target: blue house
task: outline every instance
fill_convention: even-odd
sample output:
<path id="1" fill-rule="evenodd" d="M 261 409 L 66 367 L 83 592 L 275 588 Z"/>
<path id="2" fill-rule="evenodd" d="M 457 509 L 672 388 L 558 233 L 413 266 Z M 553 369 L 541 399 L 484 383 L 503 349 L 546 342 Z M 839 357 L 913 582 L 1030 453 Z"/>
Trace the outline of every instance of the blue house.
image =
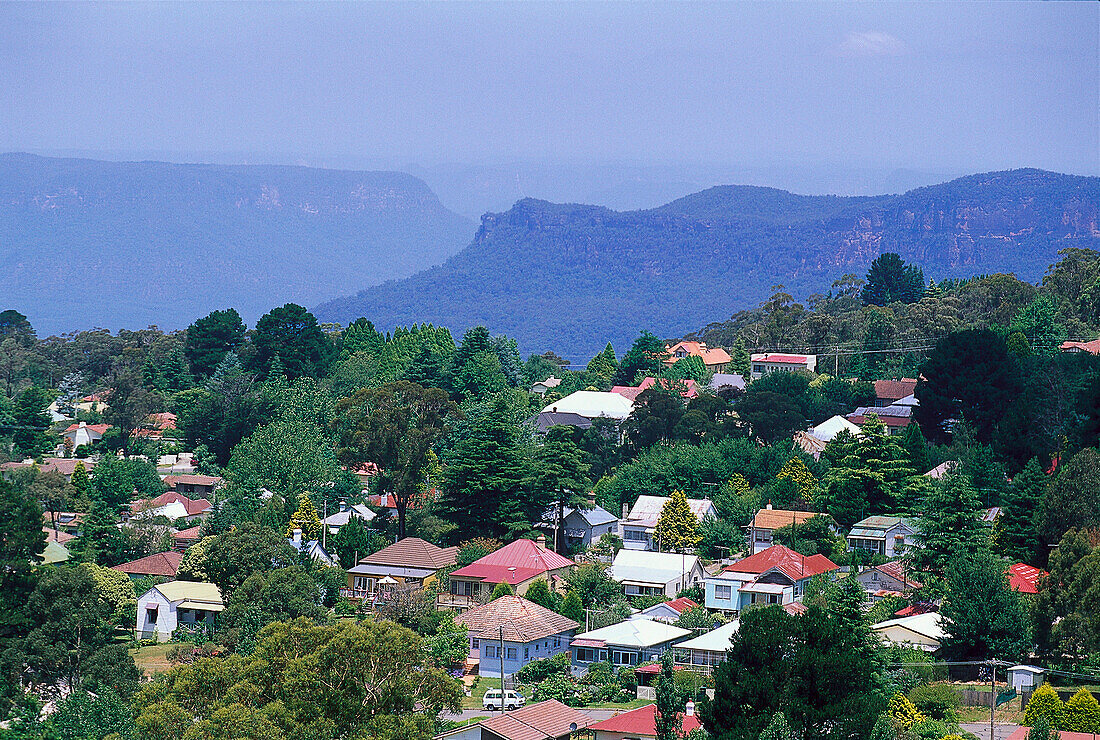
<path id="1" fill-rule="evenodd" d="M 806 557 L 781 545 L 774 545 L 765 550 L 725 567 L 723 571 L 705 580 L 705 606 L 709 609 L 738 613 L 753 604 L 784 605 L 801 600 L 805 587 L 813 577 L 824 574 L 833 579 L 839 567 L 821 554 Z"/>
<path id="2" fill-rule="evenodd" d="M 511 675 L 532 661 L 547 658 L 570 649 L 570 642 L 579 626 L 576 622 L 519 596 L 504 596 L 483 605 L 470 609 L 455 618 L 456 623 L 467 626 L 470 648 L 468 663 L 479 663 L 479 676 L 500 677 L 502 655 L 504 675 Z"/>

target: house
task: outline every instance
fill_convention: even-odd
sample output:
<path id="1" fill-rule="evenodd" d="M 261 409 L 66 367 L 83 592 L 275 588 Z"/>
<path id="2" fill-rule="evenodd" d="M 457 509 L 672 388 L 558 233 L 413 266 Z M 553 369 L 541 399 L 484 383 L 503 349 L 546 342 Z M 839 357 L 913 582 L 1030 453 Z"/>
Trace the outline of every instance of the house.
<path id="1" fill-rule="evenodd" d="M 1020 562 L 1010 565 L 1007 571 L 1011 589 L 1023 594 L 1038 594 L 1038 587 L 1041 579 L 1049 575 L 1047 572 L 1024 563 Z"/>
<path id="2" fill-rule="evenodd" d="M 577 565 L 573 561 L 545 547 L 545 537 L 540 534 L 537 540 L 519 539 L 451 573 L 449 577 L 450 593 L 440 595 L 440 606 L 461 610 L 486 602 L 498 584 L 507 583 L 517 595 L 523 595 L 535 580 L 544 579 L 552 590 L 560 590 L 563 576 Z"/>
<path id="3" fill-rule="evenodd" d="M 936 480 L 941 479 L 955 470 L 960 463 L 957 461 L 945 461 L 921 475 Z"/>
<path id="4" fill-rule="evenodd" d="M 690 635 L 691 631 L 652 620 L 638 619 L 629 620 L 577 635 L 571 642 L 573 672 L 578 675 L 584 674 L 592 664 L 609 660 L 615 667 L 636 666 L 656 660 L 675 642 Z"/>
<path id="5" fill-rule="evenodd" d="M 706 575 L 697 556 L 693 555 L 624 549 L 616 553 L 611 570 L 611 577 L 622 585 L 627 596 L 663 596 L 674 597 L 679 591 L 702 583 Z"/>
<path id="6" fill-rule="evenodd" d="M 883 641 L 890 644 L 908 646 L 928 652 L 934 652 L 939 649 L 942 641 L 946 634 L 942 628 L 942 617 L 935 611 L 892 619 L 871 626 L 871 630 L 880 636 Z"/>
<path id="7" fill-rule="evenodd" d="M 900 402 L 886 407 L 859 407 L 854 411 L 846 416 L 847 420 L 858 426 L 864 425 L 872 415 L 876 416 L 885 426 L 889 435 L 899 435 L 908 427 L 912 420 L 912 415 L 916 404 L 906 404 Z"/>
<path id="8" fill-rule="evenodd" d="M 883 564 L 866 568 L 854 576 L 872 598 L 880 598 L 879 593 L 888 592 L 892 594 L 906 594 L 916 589 L 922 588 L 922 583 L 911 576 L 905 563 L 899 559 Z"/>
<path id="9" fill-rule="evenodd" d="M 125 573 L 135 580 L 148 576 L 162 577 L 170 580 L 175 579 L 184 553 L 175 550 L 166 552 L 158 553 L 112 567 L 113 570 Z"/>
<path id="10" fill-rule="evenodd" d="M 336 556 L 328 553 L 318 539 L 308 540 L 303 540 L 303 534 L 301 529 L 296 528 L 292 531 L 292 535 L 287 541 L 296 551 L 307 556 L 314 562 L 326 567 L 339 567 L 339 561 Z"/>
<path id="11" fill-rule="evenodd" d="M 705 580 L 705 607 L 711 609 L 738 613 L 752 604 L 785 605 L 800 600 L 809 581 L 816 576 L 823 575 L 833 578 L 839 570 L 838 566 L 823 555 L 804 556 L 782 545 L 774 546 L 725 567 L 720 573 Z"/>
<path id="12" fill-rule="evenodd" d="M 687 379 L 676 381 L 672 381 L 662 378 L 660 382 L 661 387 L 667 390 L 677 390 L 682 398 L 691 399 L 698 397 L 697 382 L 693 379 Z M 638 386 L 613 386 L 611 392 L 621 395 L 633 403 L 641 393 L 657 385 L 657 379 L 652 377 L 645 377 Z"/>
<path id="13" fill-rule="evenodd" d="M 350 598 L 372 600 L 377 596 L 381 586 L 390 585 L 423 588 L 431 584 L 443 569 L 455 565 L 458 551 L 457 547 L 441 548 L 416 537 L 407 537 L 363 558 L 353 567 L 348 570 L 348 589 L 341 589 L 341 595 Z"/>
<path id="14" fill-rule="evenodd" d="M 157 468 L 159 474 L 166 475 L 177 475 L 194 474 L 196 469 L 194 461 L 193 454 L 189 452 L 181 452 L 177 454 L 169 454 L 161 455 L 157 462 Z"/>
<path id="15" fill-rule="evenodd" d="M 775 531 L 784 527 L 801 525 L 810 519 L 817 516 L 823 516 L 829 519 L 833 532 L 839 531 L 828 515 L 817 512 L 794 511 L 773 509 L 770 502 L 762 509 L 758 510 L 751 521 L 746 527 L 747 537 L 750 547 L 751 553 L 755 554 L 769 548 L 774 544 L 773 540 Z"/>
<path id="16" fill-rule="evenodd" d="M 54 564 L 68 561 L 72 556 L 66 544 L 75 538 L 71 535 L 54 529 L 43 527 L 43 531 L 46 535 L 47 543 L 45 548 L 39 557 L 42 563 L 47 564 Z"/>
<path id="17" fill-rule="evenodd" d="M 105 424 L 88 425 L 87 423 L 82 421 L 71 425 L 61 433 L 62 438 L 71 442 L 71 449 L 74 450 L 81 446 L 93 444 L 102 440 L 104 433 L 111 428 L 111 425 Z"/>
<path id="18" fill-rule="evenodd" d="M 55 472 L 63 476 L 67 482 L 71 482 L 72 475 L 78 463 L 82 463 L 86 471 L 90 473 L 96 465 L 96 461 L 91 459 L 82 459 L 55 457 L 44 457 L 41 464 L 36 463 L 34 459 L 29 458 L 21 462 L 7 462 L 0 464 L 0 473 L 4 480 L 11 481 L 16 470 L 37 467 L 40 472 L 45 473 Z"/>
<path id="19" fill-rule="evenodd" d="M 1081 342 L 1069 341 L 1063 342 L 1060 346 L 1060 351 L 1067 353 L 1085 353 L 1095 355 L 1100 355 L 1100 339 L 1087 342 Z"/>
<path id="20" fill-rule="evenodd" d="M 817 355 L 809 355 L 774 353 L 763 353 L 759 354 L 752 354 L 750 358 L 751 364 L 750 379 L 755 380 L 771 372 L 787 372 L 798 371 L 815 372 L 817 359 Z"/>
<path id="21" fill-rule="evenodd" d="M 80 536 L 82 526 L 87 513 L 81 512 L 44 512 L 43 517 L 45 524 L 54 529 L 67 535 L 74 536 Z"/>
<path id="22" fill-rule="evenodd" d="M 677 655 L 677 662 L 696 668 L 709 669 L 723 662 L 726 656 L 726 650 L 730 647 L 731 641 L 739 626 L 739 620 L 735 619 L 708 632 L 674 645 Z"/>
<path id="23" fill-rule="evenodd" d="M 589 725 L 588 729 L 593 735 L 593 740 L 656 740 L 656 704 L 649 704 Z M 686 738 L 690 732 L 701 727 L 701 723 L 694 711 L 694 702 L 688 701 L 677 736 Z"/>
<path id="24" fill-rule="evenodd" d="M 659 496 L 640 495 L 628 512 L 624 504 L 624 513 L 620 526 L 625 548 L 635 550 L 658 550 L 662 547 L 655 539 L 655 531 L 662 509 L 668 498 Z M 713 503 L 708 499 L 692 499 L 686 499 L 690 508 L 700 522 L 706 516 L 717 517 L 717 511 Z"/>
<path id="25" fill-rule="evenodd" d="M 539 395 L 544 395 L 548 392 L 556 388 L 561 384 L 562 380 L 552 375 L 546 379 L 533 384 L 530 392 Z"/>
<path id="26" fill-rule="evenodd" d="M 197 525 L 187 529 L 177 531 L 173 536 L 173 548 L 181 553 L 197 542 L 201 537 L 201 526 Z"/>
<path id="27" fill-rule="evenodd" d="M 840 415 L 836 415 L 811 428 L 808 433 L 816 438 L 825 442 L 830 442 L 842 431 L 847 431 L 856 437 L 862 432 L 859 426 Z"/>
<path id="28" fill-rule="evenodd" d="M 480 676 L 501 677 L 501 659 L 505 676 L 512 675 L 532 661 L 546 658 L 569 650 L 570 642 L 579 626 L 576 622 L 522 597 L 513 595 L 501 597 L 482 605 L 472 608 L 455 618 L 455 623 L 467 626 L 470 644 L 469 663 L 478 663 L 478 672 Z"/>
<path id="29" fill-rule="evenodd" d="M 917 381 L 914 377 L 889 380 L 879 380 L 874 382 L 874 387 L 876 398 L 874 406 L 879 407 L 888 407 L 907 397 L 912 396 L 915 392 Z"/>
<path id="30" fill-rule="evenodd" d="M 212 510 L 212 505 L 210 501 L 204 498 L 193 500 L 175 491 L 168 491 L 153 499 L 143 500 L 131 504 L 129 518 L 151 518 L 163 516 L 173 521 L 183 519 L 190 522 L 204 519 Z"/>
<path id="31" fill-rule="evenodd" d="M 577 730 L 587 727 L 592 721 L 588 716 L 555 700 L 547 700 L 525 706 L 473 724 L 466 725 L 435 735 L 433 740 L 569 740 Z"/>
<path id="32" fill-rule="evenodd" d="M 721 396 L 722 391 L 732 389 L 744 391 L 746 384 L 745 378 L 742 375 L 734 373 L 721 373 L 717 372 L 712 375 L 709 387 Z"/>
<path id="33" fill-rule="evenodd" d="M 576 414 L 588 419 L 605 418 L 621 421 L 627 418 L 633 410 L 633 402 L 622 395 L 610 392 L 588 391 L 581 390 L 573 393 L 549 404 L 542 409 L 541 413 L 557 413 Z"/>
<path id="34" fill-rule="evenodd" d="M 581 508 L 563 507 L 562 512 L 566 551 L 574 551 L 586 548 L 597 542 L 606 534 L 617 534 L 620 520 L 595 503 L 594 498 L 589 496 L 589 508 Z M 554 541 L 555 523 L 558 514 L 557 506 L 546 510 L 538 527 L 551 533 L 549 539 Z"/>
<path id="35" fill-rule="evenodd" d="M 212 628 L 216 614 L 224 610 L 224 604 L 220 590 L 213 583 L 184 581 L 171 581 L 153 587 L 137 599 L 137 622 L 135 630 L 135 639 L 155 639 L 159 642 L 168 642 L 179 625 L 205 625 Z"/>
<path id="36" fill-rule="evenodd" d="M 666 366 L 670 367 L 680 360 L 689 356 L 696 356 L 701 358 L 707 370 L 713 373 L 724 373 L 733 358 L 722 348 L 708 348 L 705 343 L 690 341 L 681 341 L 674 345 L 666 346 L 666 351 L 668 355 L 663 361 Z"/>
<path id="37" fill-rule="evenodd" d="M 855 524 L 847 536 L 848 551 L 863 550 L 892 559 L 896 558 L 904 554 L 908 547 L 915 545 L 916 528 L 912 523 L 899 517 L 889 516 L 870 516 Z"/>
<path id="38" fill-rule="evenodd" d="M 162 479 L 170 491 L 174 491 L 193 499 L 213 497 L 216 491 L 226 483 L 222 477 L 192 474 L 182 474 L 180 475 L 168 475 Z"/>
<path id="39" fill-rule="evenodd" d="M 696 601 L 686 597 L 681 597 L 653 605 L 630 616 L 629 619 L 649 619 L 671 623 L 677 621 L 683 613 L 689 609 L 700 606 Z"/>
<path id="40" fill-rule="evenodd" d="M 341 528 L 353 520 L 364 523 L 369 523 L 376 518 L 376 514 L 364 504 L 354 504 L 349 506 L 346 502 L 341 502 L 339 511 L 329 515 L 320 521 L 326 527 L 329 534 L 337 534 Z"/>
<path id="41" fill-rule="evenodd" d="M 164 439 L 167 433 L 176 431 L 177 415 L 170 412 L 162 412 L 149 415 L 143 425 L 131 432 L 131 438 L 158 441 Z"/>

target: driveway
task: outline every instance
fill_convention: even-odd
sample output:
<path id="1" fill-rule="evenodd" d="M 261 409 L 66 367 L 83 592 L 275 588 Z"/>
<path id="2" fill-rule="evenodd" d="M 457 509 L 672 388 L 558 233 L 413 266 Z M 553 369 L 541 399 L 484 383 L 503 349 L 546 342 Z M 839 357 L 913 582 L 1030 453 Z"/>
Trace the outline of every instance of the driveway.
<path id="1" fill-rule="evenodd" d="M 982 740 L 990 740 L 990 733 L 989 722 L 984 723 L 965 723 L 960 725 L 962 729 L 975 735 Z M 1020 726 L 1016 724 L 999 723 L 995 723 L 993 736 L 992 740 L 1005 740 Z"/>

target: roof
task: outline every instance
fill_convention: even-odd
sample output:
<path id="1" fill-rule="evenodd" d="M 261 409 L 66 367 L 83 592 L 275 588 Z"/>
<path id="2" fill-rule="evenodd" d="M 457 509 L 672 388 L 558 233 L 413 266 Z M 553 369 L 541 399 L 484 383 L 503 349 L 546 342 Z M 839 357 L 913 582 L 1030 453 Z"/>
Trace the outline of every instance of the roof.
<path id="1" fill-rule="evenodd" d="M 934 479 L 941 479 L 946 475 L 951 472 L 959 465 L 959 461 L 945 461 L 927 472 L 923 473 L 923 477 L 928 477 Z"/>
<path id="2" fill-rule="evenodd" d="M 76 538 L 75 536 L 65 532 L 53 529 L 47 526 L 43 526 L 43 532 L 46 534 L 48 542 L 55 542 L 63 544 Z"/>
<path id="3" fill-rule="evenodd" d="M 631 735 L 639 735 L 655 737 L 656 705 L 650 704 L 617 715 L 605 720 L 589 725 L 589 730 L 594 730 Z M 693 730 L 702 727 L 698 715 L 690 715 L 684 714 L 682 722 L 681 735 L 685 736 Z"/>
<path id="4" fill-rule="evenodd" d="M 774 353 L 764 353 L 760 354 L 751 354 L 751 362 L 761 362 L 777 364 L 790 364 L 805 365 L 817 357 L 812 355 L 805 355 Z"/>
<path id="5" fill-rule="evenodd" d="M 840 432 L 845 430 L 855 435 L 862 433 L 860 427 L 850 421 L 843 416 L 836 415 L 817 425 L 810 430 L 809 434 L 818 439 L 827 442 L 832 441 Z"/>
<path id="6" fill-rule="evenodd" d="M 455 564 L 459 547 L 440 548 L 419 538 L 407 537 L 359 560 L 359 564 L 402 566 L 438 570 Z"/>
<path id="7" fill-rule="evenodd" d="M 803 451 L 812 456 L 815 460 L 819 459 L 826 446 L 826 442 L 804 431 L 797 431 L 794 435 L 794 441 Z"/>
<path id="8" fill-rule="evenodd" d="M 668 501 L 668 497 L 658 496 L 640 495 L 628 514 L 627 521 L 655 521 L 659 518 L 664 505 Z M 689 507 L 698 519 L 702 519 L 706 514 L 714 512 L 714 504 L 708 499 L 694 499 L 688 498 L 687 502 Z"/>
<path id="9" fill-rule="evenodd" d="M 550 412 L 567 413 L 573 413 L 588 418 L 606 417 L 621 420 L 627 418 L 633 410 L 633 402 L 618 393 L 593 391 L 577 391 L 569 395 L 551 403 L 542 409 L 542 413 Z"/>
<path id="10" fill-rule="evenodd" d="M 764 508 L 757 511 L 750 523 L 751 527 L 771 530 L 775 530 L 793 524 L 801 524 L 816 516 L 829 516 L 818 512 L 793 511 L 785 510 Z"/>
<path id="11" fill-rule="evenodd" d="M 870 415 L 874 415 L 886 426 L 905 426 L 909 424 L 912 415 L 913 407 L 908 405 L 893 405 L 885 407 L 860 407 L 845 417 L 851 422 L 857 424 L 864 424 Z"/>
<path id="12" fill-rule="evenodd" d="M 83 422 L 72 424 L 61 433 L 66 434 L 76 431 L 82 427 L 89 431 L 102 435 L 108 430 L 112 428 L 110 424 L 101 424 L 89 425 Z"/>
<path id="13" fill-rule="evenodd" d="M 896 401 L 905 397 L 913 394 L 916 388 L 917 380 L 913 378 L 903 378 L 896 380 L 879 380 L 874 382 L 874 387 L 876 398 L 886 400 Z"/>
<path id="14" fill-rule="evenodd" d="M 901 517 L 875 515 L 868 517 L 854 524 L 848 535 L 851 538 L 884 538 L 887 531 L 900 525 L 915 531 L 912 525 Z"/>
<path id="15" fill-rule="evenodd" d="M 942 640 L 946 635 L 941 626 L 941 614 L 934 612 L 928 612 L 892 619 L 872 625 L 871 630 L 880 631 L 893 627 L 900 627 L 923 637 L 938 641 Z"/>
<path id="16" fill-rule="evenodd" d="M 574 513 L 576 513 L 590 526 L 596 526 L 618 521 L 618 518 L 598 505 L 594 505 L 591 509 L 580 508 L 564 507 L 562 511 L 562 518 L 566 519 Z M 552 506 L 544 512 L 542 519 L 545 522 L 553 523 L 556 516 L 556 506 Z"/>
<path id="17" fill-rule="evenodd" d="M 71 558 L 71 554 L 64 544 L 56 541 L 49 540 L 40 556 L 43 563 L 50 564 L 64 562 Z"/>
<path id="18" fill-rule="evenodd" d="M 916 589 L 922 588 L 922 583 L 918 581 L 910 576 L 904 562 L 899 560 L 895 560 L 874 567 L 874 569 L 908 585 Z"/>
<path id="19" fill-rule="evenodd" d="M 205 486 L 220 486 L 226 482 L 222 477 L 193 474 L 183 474 L 181 475 L 167 476 L 163 480 L 168 487 L 173 488 L 178 484 Z"/>
<path id="20" fill-rule="evenodd" d="M 1047 572 L 1024 563 L 1019 562 L 1010 566 L 1007 571 L 1011 588 L 1019 593 L 1032 594 L 1038 594 L 1038 582 L 1043 577 L 1049 575 Z"/>
<path id="21" fill-rule="evenodd" d="M 1056 731 L 1059 740 L 1095 740 L 1096 735 L 1092 733 L 1085 733 L 1065 731 Z M 1026 726 L 1020 726 L 1012 734 L 1008 736 L 1007 740 L 1026 740 L 1026 739 L 1031 728 Z"/>
<path id="22" fill-rule="evenodd" d="M 744 377 L 739 374 L 733 373 L 716 373 L 712 375 L 709 387 L 716 390 L 726 386 L 742 389 L 746 388 L 746 383 Z"/>
<path id="23" fill-rule="evenodd" d="M 674 580 L 682 578 L 685 573 L 689 573 L 697 566 L 698 556 L 640 550 L 632 550 L 623 548 L 615 556 L 611 570 L 613 579 L 621 583 L 626 582 L 638 584 L 658 584 L 662 586 Z"/>
<path id="24" fill-rule="evenodd" d="M 212 583 L 176 580 L 154 586 L 152 590 L 157 590 L 171 603 L 187 601 L 195 603 L 201 603 L 219 605 L 223 605 L 221 593 L 217 586 Z"/>
<path id="25" fill-rule="evenodd" d="M 515 585 L 550 571 L 574 566 L 575 562 L 527 539 L 519 539 L 451 573 L 451 577 L 468 577 L 491 583 L 506 583 Z"/>
<path id="26" fill-rule="evenodd" d="M 129 562 L 114 566 L 113 570 L 135 575 L 150 575 L 170 577 L 175 577 L 184 554 L 177 551 L 169 551 L 154 554 Z"/>
<path id="27" fill-rule="evenodd" d="M 935 612 L 937 611 L 937 607 L 934 603 L 928 602 L 920 602 L 905 607 L 895 612 L 895 616 L 902 617 Z"/>
<path id="28" fill-rule="evenodd" d="M 1065 341 L 1060 346 L 1061 352 L 1084 352 L 1095 355 L 1100 354 L 1100 339 L 1086 342 Z"/>
<path id="29" fill-rule="evenodd" d="M 37 466 L 41 472 L 56 472 L 67 477 L 72 475 L 77 463 L 83 463 L 86 471 L 90 471 L 95 467 L 96 461 L 88 459 L 45 457 L 42 463 Z M 0 464 L 0 471 L 12 470 L 36 466 L 33 460 L 21 462 L 7 462 Z"/>
<path id="30" fill-rule="evenodd" d="M 675 354 L 680 349 L 688 355 L 700 357 L 707 366 L 730 363 L 731 359 L 730 355 L 723 348 L 708 348 L 706 344 L 694 341 L 681 341 L 674 345 L 665 347 L 670 356 Z M 664 359 L 665 364 L 670 365 L 683 358 L 671 356 Z"/>
<path id="31" fill-rule="evenodd" d="M 376 514 L 364 504 L 355 504 L 341 511 L 338 511 L 321 520 L 323 524 L 341 526 L 348 524 L 352 516 L 368 522 L 376 518 Z"/>
<path id="32" fill-rule="evenodd" d="M 204 498 L 192 500 L 175 491 L 168 491 L 152 499 L 142 500 L 131 504 L 131 512 L 135 514 L 169 505 L 177 502 L 183 505 L 188 516 L 196 515 L 208 511 L 212 508 L 211 502 Z"/>
<path id="33" fill-rule="evenodd" d="M 543 412 L 527 419 L 526 423 L 533 424 L 536 430 L 544 433 L 554 426 L 571 426 L 584 429 L 591 427 L 593 421 L 589 418 L 575 413 L 553 412 Z"/>
<path id="34" fill-rule="evenodd" d="M 822 574 L 840 568 L 836 564 L 823 555 L 818 554 L 806 557 L 782 545 L 774 545 L 749 557 L 726 566 L 723 570 L 729 572 L 760 574 L 776 569 L 794 581 Z"/>
<path id="35" fill-rule="evenodd" d="M 540 385 L 548 388 L 554 388 L 559 386 L 562 381 L 563 380 L 552 375 L 545 380 L 534 383 L 535 387 Z"/>
<path id="36" fill-rule="evenodd" d="M 575 645 L 584 643 L 597 643 L 639 648 L 654 646 L 690 635 L 692 631 L 648 619 L 636 619 L 618 623 L 577 635 L 573 643 Z"/>
<path id="37" fill-rule="evenodd" d="M 471 633 L 498 637 L 503 627 L 503 639 L 511 642 L 526 643 L 561 633 L 575 630 L 580 626 L 577 622 L 520 596 L 506 595 L 480 606 L 472 608 L 455 618 L 456 623 L 466 625 Z"/>
<path id="38" fill-rule="evenodd" d="M 533 704 L 484 720 L 480 724 L 482 728 L 506 740 L 543 740 L 568 736 L 576 729 L 587 727 L 592 722 L 588 716 L 555 700 L 548 700 Z"/>
<path id="39" fill-rule="evenodd" d="M 195 540 L 199 539 L 201 531 L 201 525 L 196 525 L 196 526 L 176 532 L 174 536 L 175 540 L 185 540 L 190 539 Z"/>
<path id="40" fill-rule="evenodd" d="M 680 614 L 689 609 L 700 606 L 697 602 L 687 597 L 680 597 L 664 603 L 662 605 Z"/>
<path id="41" fill-rule="evenodd" d="M 739 625 L 739 620 L 735 619 L 730 622 L 720 626 L 715 629 L 683 642 L 677 643 L 674 647 L 682 649 L 701 650 L 717 652 L 723 652 L 729 648 L 733 635 L 737 632 Z"/>
<path id="42" fill-rule="evenodd" d="M 645 377 L 638 386 L 613 386 L 611 392 L 621 395 L 633 402 L 643 392 L 656 384 L 656 379 L 652 377 Z M 685 379 L 677 382 L 684 384 L 684 389 L 679 392 L 682 398 L 694 398 L 698 396 L 697 384 L 694 379 Z M 672 381 L 665 379 L 661 379 L 661 386 L 667 389 L 671 387 Z"/>

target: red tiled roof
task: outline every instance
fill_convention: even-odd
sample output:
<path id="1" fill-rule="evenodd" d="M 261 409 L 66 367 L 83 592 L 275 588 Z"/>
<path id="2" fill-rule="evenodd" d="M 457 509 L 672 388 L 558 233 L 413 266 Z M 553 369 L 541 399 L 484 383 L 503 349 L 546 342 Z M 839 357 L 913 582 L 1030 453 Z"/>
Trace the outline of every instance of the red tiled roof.
<path id="1" fill-rule="evenodd" d="M 170 488 L 174 488 L 177 484 L 182 483 L 188 485 L 215 486 L 223 484 L 225 482 L 223 478 L 216 476 L 212 476 L 192 474 L 183 474 L 181 475 L 167 476 L 162 481 Z"/>
<path id="2" fill-rule="evenodd" d="M 782 545 L 774 545 L 758 553 L 726 566 L 725 571 L 762 574 L 773 569 L 777 569 L 793 580 L 797 580 L 822 574 L 840 568 L 836 564 L 823 555 L 818 554 L 806 557 Z"/>
<path id="3" fill-rule="evenodd" d="M 90 431 L 93 431 L 101 435 L 111 428 L 111 425 L 107 424 L 97 424 L 95 425 L 85 425 L 85 428 Z M 74 423 L 64 430 L 61 434 L 66 434 L 77 430 L 81 427 L 79 423 Z"/>
<path id="4" fill-rule="evenodd" d="M 596 723 L 589 725 L 589 729 L 607 732 L 656 737 L 655 724 L 656 704 L 649 704 Z M 682 735 L 686 735 L 691 731 L 700 727 L 701 723 L 697 715 L 688 716 L 684 713 L 681 727 Z"/>
<path id="5" fill-rule="evenodd" d="M 680 614 L 691 608 L 697 607 L 700 605 L 691 599 L 686 597 L 680 597 L 665 603 L 664 606 L 670 608 Z"/>
<path id="6" fill-rule="evenodd" d="M 500 583 L 505 582 L 513 585 L 524 582 L 543 573 L 575 565 L 574 561 L 564 557 L 528 539 L 519 539 L 487 555 L 468 565 L 453 572 L 451 576 L 465 576 L 492 583 Z"/>
<path id="7" fill-rule="evenodd" d="M 1008 574 L 1010 583 L 1010 587 L 1020 593 L 1031 594 L 1038 594 L 1038 583 L 1041 578 L 1049 574 L 1045 571 L 1028 565 L 1019 561 L 1008 568 Z"/>
<path id="8" fill-rule="evenodd" d="M 793 602 L 782 605 L 783 610 L 792 615 L 797 616 L 803 614 L 808 611 L 808 607 L 803 602 Z"/>
<path id="9" fill-rule="evenodd" d="M 437 570 L 455 564 L 459 547 L 440 548 L 420 538 L 407 537 L 359 560 L 359 564 L 410 567 Z"/>
<path id="10" fill-rule="evenodd" d="M 200 536 L 201 528 L 200 524 L 187 529 L 178 531 L 174 536 L 174 539 L 179 540 L 197 540 Z"/>
<path id="11" fill-rule="evenodd" d="M 43 529 L 47 536 L 47 540 L 63 544 L 74 539 L 74 535 L 44 526 Z"/>
<path id="12" fill-rule="evenodd" d="M 637 396 L 646 390 L 652 387 L 656 384 L 656 379 L 652 377 L 645 377 L 638 386 L 613 386 L 611 392 L 621 395 L 632 401 L 636 400 Z M 690 399 L 698 396 L 697 385 L 695 379 L 686 379 L 682 381 L 686 389 L 680 392 L 681 397 Z M 672 382 L 666 379 L 661 379 L 661 384 L 663 388 L 669 388 Z"/>
<path id="13" fill-rule="evenodd" d="M 899 380 L 881 380 L 875 381 L 874 386 L 876 398 L 895 401 L 906 397 L 914 393 L 917 382 L 917 380 L 912 378 L 903 378 Z"/>
<path id="14" fill-rule="evenodd" d="M 913 604 L 895 612 L 895 616 L 903 617 L 929 613 L 937 611 L 937 607 L 933 603 L 921 602 L 923 603 Z"/>
<path id="15" fill-rule="evenodd" d="M 1061 352 L 1084 352 L 1096 355 L 1100 354 L 1100 339 L 1087 342 L 1079 342 L 1069 341 L 1063 342 L 1060 346 Z"/>
<path id="16" fill-rule="evenodd" d="M 467 626 L 471 634 L 497 636 L 500 629 L 503 638 L 512 642 L 526 643 L 562 633 L 575 631 L 579 626 L 577 622 L 519 596 L 508 595 L 471 609 L 456 617 L 455 622 Z"/>
<path id="17" fill-rule="evenodd" d="M 883 573 L 916 589 L 922 588 L 922 584 L 910 575 L 902 561 L 892 561 L 874 567 L 875 569 Z"/>
<path id="18" fill-rule="evenodd" d="M 204 498 L 192 500 L 174 491 L 168 491 L 153 499 L 139 501 L 131 504 L 131 513 L 136 514 L 142 511 L 158 508 L 176 502 L 183 503 L 188 517 L 208 511 L 212 508 L 211 502 Z"/>
<path id="19" fill-rule="evenodd" d="M 91 471 L 97 463 L 93 460 L 86 459 L 45 457 L 38 467 L 41 472 L 56 472 L 66 476 L 71 476 L 78 462 L 83 462 L 86 471 Z M 14 462 L 0 463 L 0 470 L 11 470 L 32 467 L 36 463 Z"/>
<path id="20" fill-rule="evenodd" d="M 137 560 L 115 566 L 112 569 L 129 574 L 140 575 L 154 575 L 174 578 L 179 568 L 184 553 L 176 551 L 169 551 L 151 555 Z"/>
<path id="21" fill-rule="evenodd" d="M 554 738 L 570 736 L 574 729 L 587 727 L 591 721 L 588 716 L 555 700 L 548 700 L 529 705 L 483 721 L 479 724 L 491 733 L 507 740 L 550 740 Z"/>

